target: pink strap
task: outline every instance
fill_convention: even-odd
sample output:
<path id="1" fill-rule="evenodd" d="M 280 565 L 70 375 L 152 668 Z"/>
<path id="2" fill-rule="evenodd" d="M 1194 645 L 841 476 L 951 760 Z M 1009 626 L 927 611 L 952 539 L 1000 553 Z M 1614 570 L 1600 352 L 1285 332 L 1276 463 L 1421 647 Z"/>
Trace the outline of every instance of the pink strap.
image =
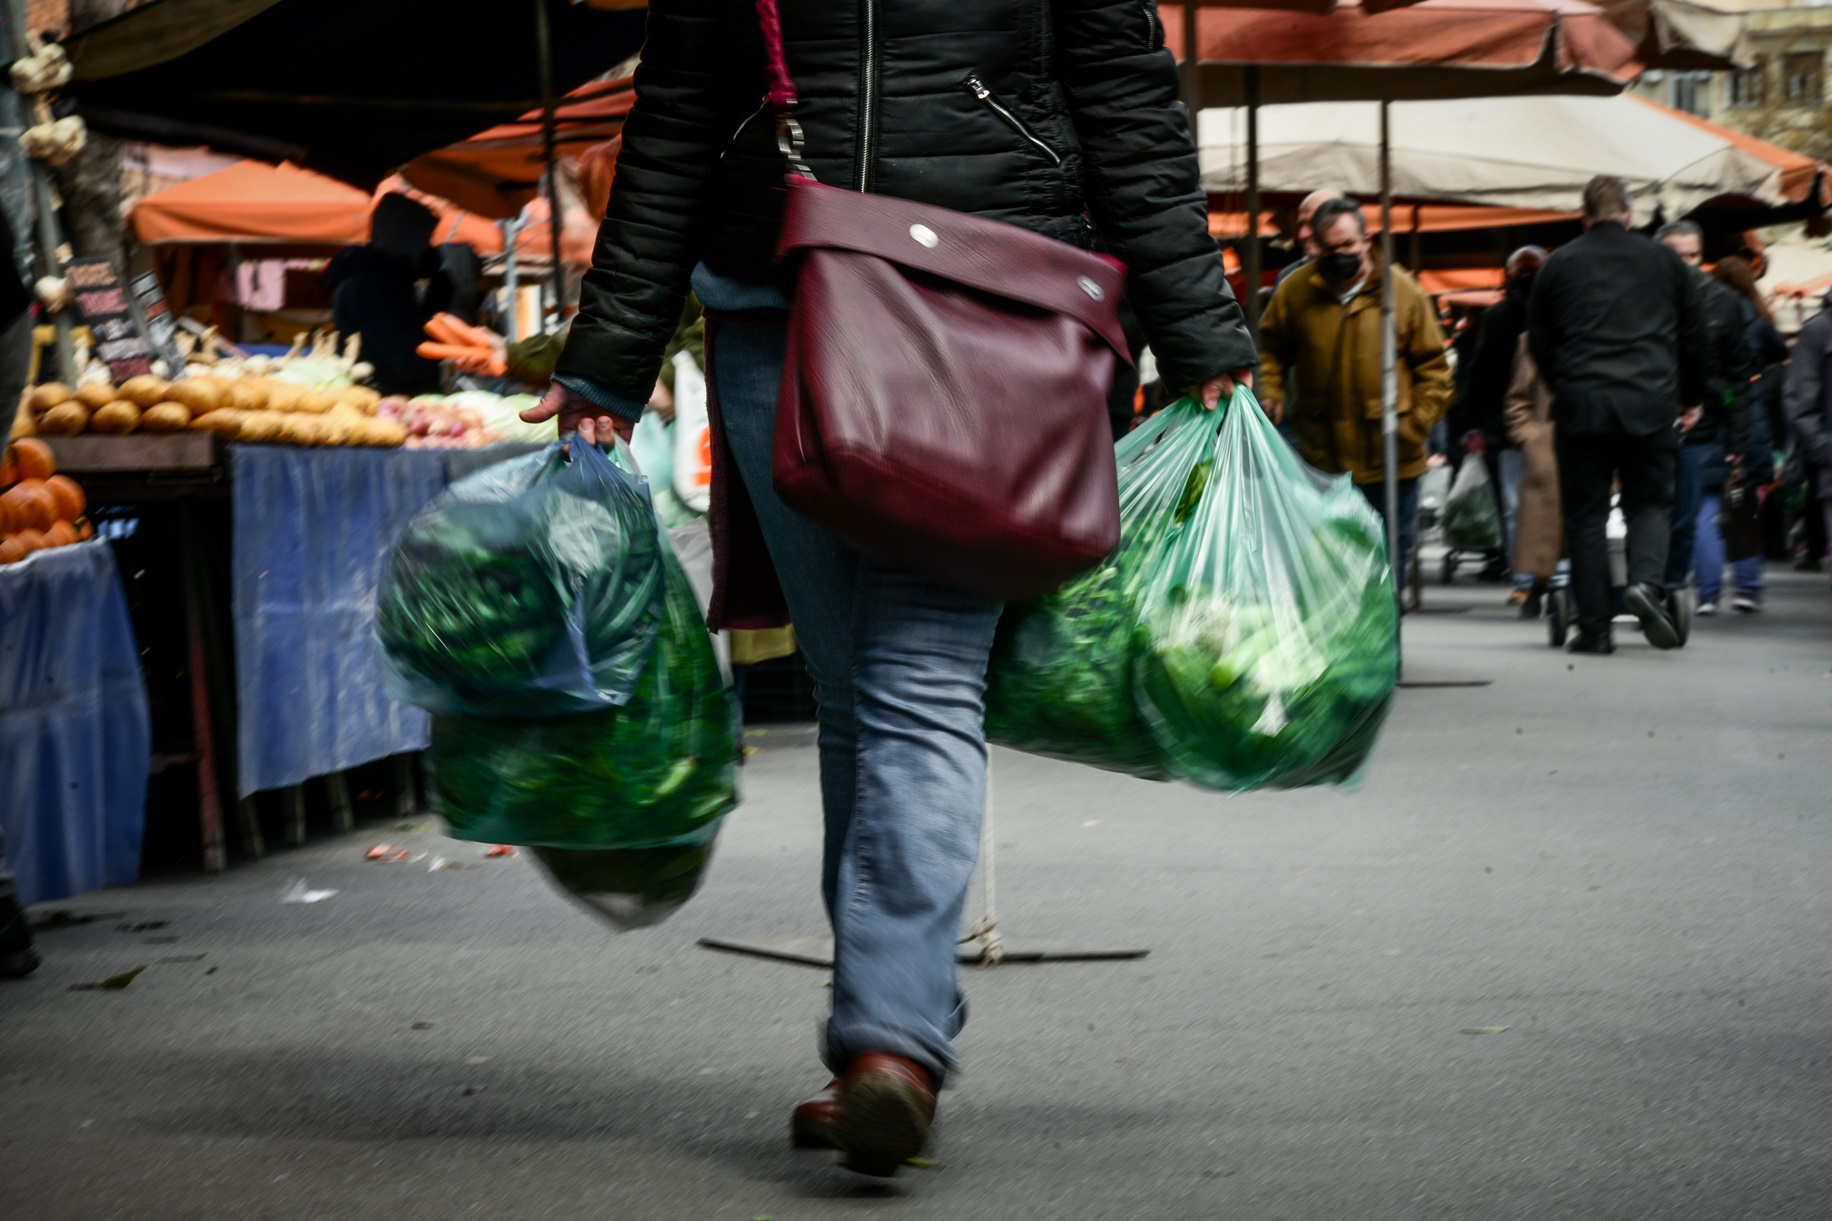
<path id="1" fill-rule="evenodd" d="M 796 94 L 787 66 L 780 15 L 777 0 L 755 0 L 764 42 L 768 80 L 767 100 L 780 113 L 792 108 L 796 100 Z"/>

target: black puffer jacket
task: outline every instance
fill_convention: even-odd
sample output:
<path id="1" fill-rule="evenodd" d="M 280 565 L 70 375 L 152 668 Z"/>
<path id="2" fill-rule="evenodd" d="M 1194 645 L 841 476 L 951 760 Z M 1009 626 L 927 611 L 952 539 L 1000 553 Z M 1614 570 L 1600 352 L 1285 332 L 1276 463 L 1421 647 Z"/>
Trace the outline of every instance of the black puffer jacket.
<path id="1" fill-rule="evenodd" d="M 1060 240 L 1105 248 L 1129 265 L 1129 294 L 1170 385 L 1192 385 L 1257 359 L 1212 239 L 1176 73 L 1151 0 L 780 0 L 788 64 L 798 92 L 808 160 L 819 180 L 1003 220 Z M 768 280 L 779 225 L 784 167 L 764 93 L 763 47 L 752 0 L 654 0 L 611 200 L 575 326 L 557 370 L 641 403 L 647 399 L 696 261 L 737 279 Z"/>

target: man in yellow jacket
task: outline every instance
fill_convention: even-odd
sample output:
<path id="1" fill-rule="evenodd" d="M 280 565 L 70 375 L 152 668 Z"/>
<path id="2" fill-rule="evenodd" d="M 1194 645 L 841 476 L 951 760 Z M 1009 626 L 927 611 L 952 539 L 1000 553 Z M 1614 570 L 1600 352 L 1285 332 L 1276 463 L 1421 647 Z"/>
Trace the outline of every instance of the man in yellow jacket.
<path id="1" fill-rule="evenodd" d="M 1360 206 L 1348 199 L 1334 199 L 1321 204 L 1312 221 L 1319 256 L 1280 283 L 1261 321 L 1260 398 L 1276 422 L 1288 415 L 1303 459 L 1321 471 L 1348 474 L 1384 517 L 1382 418 L 1382 352 L 1379 267 Z M 1403 582 L 1415 532 L 1418 480 L 1428 466 L 1427 437 L 1448 406 L 1452 379 L 1436 310 L 1415 280 L 1402 269 L 1394 268 L 1398 401 L 1399 548 L 1394 571 Z"/>

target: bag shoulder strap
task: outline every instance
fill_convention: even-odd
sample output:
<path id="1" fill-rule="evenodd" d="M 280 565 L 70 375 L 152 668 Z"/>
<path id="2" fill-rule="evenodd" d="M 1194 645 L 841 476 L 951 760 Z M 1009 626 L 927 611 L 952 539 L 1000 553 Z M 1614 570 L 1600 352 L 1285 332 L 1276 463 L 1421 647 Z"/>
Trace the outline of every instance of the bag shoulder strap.
<path id="1" fill-rule="evenodd" d="M 785 114 L 793 108 L 796 101 L 796 93 L 787 65 L 778 0 L 756 0 L 756 8 L 764 41 L 769 104 L 780 114 Z"/>

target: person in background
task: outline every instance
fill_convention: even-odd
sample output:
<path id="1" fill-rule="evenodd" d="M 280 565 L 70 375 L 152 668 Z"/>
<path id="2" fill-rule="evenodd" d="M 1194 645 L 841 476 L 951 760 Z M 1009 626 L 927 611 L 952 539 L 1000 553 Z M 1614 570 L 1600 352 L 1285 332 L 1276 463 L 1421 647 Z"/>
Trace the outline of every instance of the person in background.
<path id="1" fill-rule="evenodd" d="M 1538 618 L 1542 608 L 1542 598 L 1562 558 L 1564 532 L 1559 496 L 1555 425 L 1552 419 L 1552 398 L 1533 359 L 1525 332 L 1516 337 L 1516 359 L 1504 403 L 1504 424 L 1514 452 L 1520 455 L 1517 528 L 1512 530 L 1514 571 L 1527 575 L 1530 584 L 1520 612 L 1523 618 Z"/>
<path id="2" fill-rule="evenodd" d="M 1547 253 L 1539 246 L 1525 246 L 1511 253 L 1506 264 L 1506 285 L 1502 300 L 1482 313 L 1466 368 L 1459 362 L 1459 435 L 1478 434 L 1503 510 L 1503 546 L 1499 562 L 1484 573 L 1494 579 L 1511 574 L 1512 586 L 1508 604 L 1525 608 L 1535 580 L 1531 571 L 1509 558 L 1514 554 L 1524 459 L 1504 421 L 1504 407 L 1514 377 L 1533 284 Z"/>
<path id="3" fill-rule="evenodd" d="M 1706 378 L 1704 330 L 1696 277 L 1673 252 L 1628 229 L 1633 207 L 1621 179 L 1599 174 L 1583 189 L 1584 234 L 1550 254 L 1538 275 L 1528 307 L 1530 351 L 1552 396 L 1560 492 L 1579 628 L 1569 647 L 1575 652 L 1605 654 L 1615 651 L 1610 629 L 1613 605 L 1606 530 L 1613 486 L 1619 476 L 1627 527 L 1628 588 L 1623 597 L 1653 646 L 1670 650 L 1682 641 L 1664 585 L 1674 492 L 1679 404 L 1703 401 Z"/>
<path id="4" fill-rule="evenodd" d="M 33 342 L 33 294 L 14 263 L 15 236 L 4 208 L 0 208 L 0 257 L 6 265 L 0 268 L 0 402 L 6 409 L 5 423 L 9 428 L 28 380 Z M 31 973 L 40 963 L 25 913 L 16 901 L 15 879 L 6 866 L 4 825 L 0 822 L 0 978 L 19 978 Z M 0 448 L 7 443 L 6 430 L 0 428 Z"/>
<path id="5" fill-rule="evenodd" d="M 1340 197 L 1321 204 L 1313 217 L 1319 256 L 1280 284 L 1261 323 L 1261 400 L 1274 422 L 1290 419 L 1302 458 L 1320 471 L 1349 474 L 1377 511 L 1385 518 L 1380 268 L 1358 204 Z M 1451 373 L 1436 309 L 1409 273 L 1393 268 L 1397 342 L 1398 416 L 1399 553 L 1395 558 L 1396 584 L 1403 586 L 1411 553 L 1418 502 L 1418 480 L 1428 465 L 1427 438 L 1449 403 Z"/>
<path id="6" fill-rule="evenodd" d="M 1673 600 L 1673 612 L 1684 643 L 1686 605 L 1682 593 L 1691 578 L 1701 498 L 1715 462 L 1742 463 L 1749 447 L 1749 394 L 1753 372 L 1744 313 L 1746 304 L 1738 294 L 1702 272 L 1703 236 L 1698 224 L 1681 220 L 1661 227 L 1655 239 L 1679 256 L 1695 284 L 1706 338 L 1706 377 L 1702 400 L 1688 404 L 1680 419 L 1680 438 L 1665 585 Z"/>
<path id="7" fill-rule="evenodd" d="M 1801 327 L 1788 362 L 1783 387 L 1783 408 L 1790 429 L 1800 449 L 1801 457 L 1811 472 L 1809 494 L 1817 500 L 1828 537 L 1832 535 L 1832 379 L 1827 376 L 1827 361 L 1832 358 L 1832 293 L 1828 294 L 1824 309 Z"/>
<path id="8" fill-rule="evenodd" d="M 385 395 L 434 393 L 440 389 L 439 363 L 420 356 L 416 349 L 427 338 L 422 327 L 433 312 L 417 282 L 439 280 L 438 258 L 430 244 L 437 220 L 430 210 L 404 194 L 393 193 L 382 196 L 372 213 L 370 242 L 342 250 L 331 259 L 324 278 L 331 292 L 335 325 L 345 335 L 362 334 L 364 358 L 375 366 L 374 386 Z M 429 294 L 438 302 L 450 295 L 434 285 Z"/>
<path id="9" fill-rule="evenodd" d="M 1694 549 L 1694 562 L 1700 615 L 1716 615 L 1722 597 L 1725 544 L 1719 520 L 1728 484 L 1739 479 L 1747 483 L 1750 495 L 1775 478 L 1773 415 L 1769 405 L 1780 382 L 1780 368 L 1788 358 L 1787 344 L 1778 331 L 1748 262 L 1735 254 L 1720 260 L 1710 273 L 1713 279 L 1740 298 L 1739 305 L 1752 372 L 1747 393 L 1749 442 L 1742 463 L 1732 467 L 1721 437 L 1703 471 Z M 1763 557 L 1760 553 L 1734 562 L 1735 592 L 1731 606 L 1740 613 L 1755 613 L 1763 610 Z"/>
<path id="10" fill-rule="evenodd" d="M 1317 256 L 1318 251 L 1313 223 L 1316 212 L 1325 202 L 1347 198 L 1345 192 L 1335 188 L 1324 188 L 1312 192 L 1299 203 L 1296 214 L 1297 227 L 1296 232 L 1299 259 L 1281 268 L 1275 279 L 1275 287 L 1302 267 L 1307 265 Z"/>

